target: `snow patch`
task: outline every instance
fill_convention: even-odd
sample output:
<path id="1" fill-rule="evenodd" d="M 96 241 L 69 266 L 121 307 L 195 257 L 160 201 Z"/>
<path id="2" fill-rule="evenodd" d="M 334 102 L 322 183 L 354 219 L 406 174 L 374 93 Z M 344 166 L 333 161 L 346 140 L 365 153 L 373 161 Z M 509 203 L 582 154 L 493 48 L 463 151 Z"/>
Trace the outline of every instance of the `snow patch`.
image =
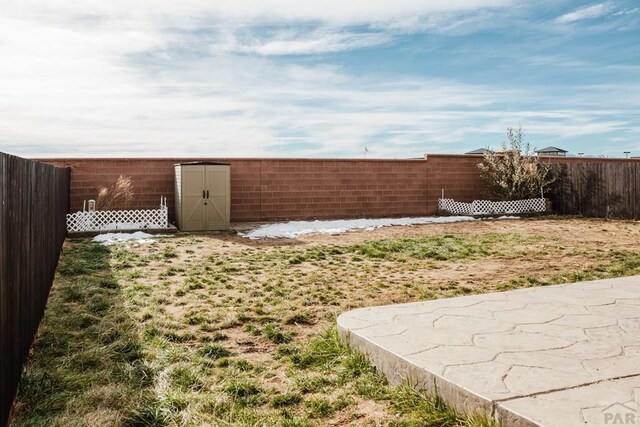
<path id="1" fill-rule="evenodd" d="M 127 233 L 111 233 L 101 234 L 96 236 L 91 240 L 94 242 L 103 244 L 108 245 L 123 242 L 145 243 L 149 243 L 154 242 L 153 238 L 154 236 L 150 234 L 138 231 L 139 232 Z"/>
<path id="2" fill-rule="evenodd" d="M 310 221 L 292 221 L 284 223 L 267 224 L 247 232 L 240 233 L 241 236 L 252 239 L 275 238 L 294 238 L 298 236 L 314 233 L 329 234 L 333 235 L 344 233 L 351 230 L 363 230 L 370 231 L 380 227 L 395 226 L 402 226 L 437 223 L 449 223 L 471 221 L 476 221 L 479 219 L 469 216 L 442 216 L 440 217 L 415 217 L 371 219 L 332 220 L 320 221 L 322 220 Z M 509 219 L 518 217 L 502 217 L 498 219 Z"/>
<path id="3" fill-rule="evenodd" d="M 157 224 L 149 222 L 113 222 L 100 227 L 103 231 L 127 230 L 146 229 L 160 229 L 167 228 Z"/>

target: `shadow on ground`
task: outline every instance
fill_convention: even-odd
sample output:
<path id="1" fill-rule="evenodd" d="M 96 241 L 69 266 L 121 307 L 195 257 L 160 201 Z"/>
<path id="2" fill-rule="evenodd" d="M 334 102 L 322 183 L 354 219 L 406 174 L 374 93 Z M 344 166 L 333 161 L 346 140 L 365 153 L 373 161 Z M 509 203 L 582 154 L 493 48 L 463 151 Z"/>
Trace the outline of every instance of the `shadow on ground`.
<path id="1" fill-rule="evenodd" d="M 150 387 L 154 376 L 143 362 L 142 348 L 136 326 L 124 307 L 120 286 L 114 273 L 113 268 L 128 268 L 127 262 L 114 261 L 111 249 L 102 245 L 67 242 L 59 264 L 56 278 L 37 337 L 33 344 L 28 364 L 22 378 L 17 398 L 12 426 L 61 425 L 139 425 L 145 416 L 141 410 L 151 398 Z"/>

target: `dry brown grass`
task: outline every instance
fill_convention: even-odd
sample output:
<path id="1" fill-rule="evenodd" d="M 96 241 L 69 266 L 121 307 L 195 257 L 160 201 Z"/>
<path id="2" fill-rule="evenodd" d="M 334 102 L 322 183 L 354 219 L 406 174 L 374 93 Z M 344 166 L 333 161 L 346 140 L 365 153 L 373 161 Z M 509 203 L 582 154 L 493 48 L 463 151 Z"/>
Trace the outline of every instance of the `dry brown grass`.
<path id="1" fill-rule="evenodd" d="M 389 387 L 364 359 L 337 342 L 334 317 L 350 308 L 436 298 L 640 272 L 640 229 L 637 222 L 574 220 L 493 221 L 391 228 L 336 236 L 306 236 L 297 240 L 251 241 L 229 234 L 178 235 L 150 245 L 99 247 L 82 240 L 69 242 L 19 398 L 21 405 L 15 425 L 68 425 L 85 419 L 81 424 L 122 425 L 286 425 L 293 426 L 326 425 L 483 425 L 483 419 L 470 420 L 453 413 L 436 400 L 407 388 Z"/>

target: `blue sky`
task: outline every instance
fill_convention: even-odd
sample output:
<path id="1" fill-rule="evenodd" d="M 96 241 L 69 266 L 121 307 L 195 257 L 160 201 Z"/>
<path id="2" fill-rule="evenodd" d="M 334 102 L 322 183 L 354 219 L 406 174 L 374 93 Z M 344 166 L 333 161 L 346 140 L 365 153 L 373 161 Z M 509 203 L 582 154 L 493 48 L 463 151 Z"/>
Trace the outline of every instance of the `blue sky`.
<path id="1" fill-rule="evenodd" d="M 484 146 L 499 147 L 507 127 L 522 126 L 531 145 L 540 148 L 551 145 L 592 155 L 623 156 L 624 150 L 640 157 L 640 1 L 614 0 L 604 2 L 491 0 L 351 0 L 311 2 L 297 0 L 229 1 L 109 1 L 57 2 L 4 0 L 0 5 L 0 151 L 31 157 L 209 156 L 260 157 L 363 157 L 366 146 L 370 157 L 419 157 L 426 153 L 460 153 Z"/>

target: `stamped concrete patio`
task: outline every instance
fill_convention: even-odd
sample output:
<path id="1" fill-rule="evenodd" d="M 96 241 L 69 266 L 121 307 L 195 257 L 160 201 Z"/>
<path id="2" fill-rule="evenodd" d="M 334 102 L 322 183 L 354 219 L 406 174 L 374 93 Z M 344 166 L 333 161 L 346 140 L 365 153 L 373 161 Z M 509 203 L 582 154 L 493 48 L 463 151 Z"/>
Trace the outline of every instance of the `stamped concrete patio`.
<path id="1" fill-rule="evenodd" d="M 640 424 L 640 276 L 624 278 L 542 287 L 389 306 L 365 308 L 347 312 L 338 317 L 338 328 L 342 337 L 354 348 L 367 354 L 375 365 L 393 383 L 408 382 L 424 390 L 436 390 L 448 404 L 465 413 L 487 412 L 505 426 L 583 426 Z"/>

